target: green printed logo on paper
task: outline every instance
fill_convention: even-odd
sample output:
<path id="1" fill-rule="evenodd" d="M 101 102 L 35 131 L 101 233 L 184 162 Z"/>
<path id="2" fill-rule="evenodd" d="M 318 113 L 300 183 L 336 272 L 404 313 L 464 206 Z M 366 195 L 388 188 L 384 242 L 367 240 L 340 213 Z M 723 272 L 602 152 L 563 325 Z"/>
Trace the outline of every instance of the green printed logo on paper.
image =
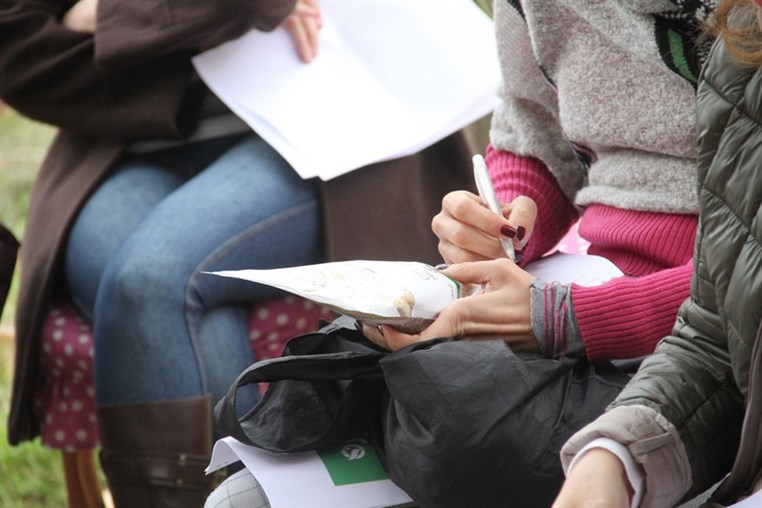
<path id="1" fill-rule="evenodd" d="M 388 477 L 372 445 L 363 439 L 351 439 L 340 446 L 328 448 L 318 451 L 319 456 L 323 462 L 335 486 L 347 485 L 387 479 Z"/>

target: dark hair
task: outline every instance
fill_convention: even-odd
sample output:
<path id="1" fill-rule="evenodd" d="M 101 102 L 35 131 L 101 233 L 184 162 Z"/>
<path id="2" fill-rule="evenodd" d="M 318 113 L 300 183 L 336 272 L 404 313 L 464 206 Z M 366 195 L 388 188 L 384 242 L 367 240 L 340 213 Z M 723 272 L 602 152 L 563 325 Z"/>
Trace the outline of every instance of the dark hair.
<path id="1" fill-rule="evenodd" d="M 762 31 L 760 23 L 758 10 L 747 0 L 722 0 L 714 12 L 713 20 L 710 29 L 713 33 L 724 41 L 727 51 L 740 62 L 753 66 L 762 66 Z"/>

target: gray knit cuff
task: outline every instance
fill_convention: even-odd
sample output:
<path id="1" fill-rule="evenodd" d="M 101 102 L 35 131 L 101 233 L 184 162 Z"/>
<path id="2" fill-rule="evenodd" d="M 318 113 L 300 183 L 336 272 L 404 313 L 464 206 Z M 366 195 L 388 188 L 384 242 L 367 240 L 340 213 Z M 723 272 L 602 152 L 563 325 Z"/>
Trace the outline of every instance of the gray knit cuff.
<path id="1" fill-rule="evenodd" d="M 572 303 L 570 287 L 556 282 L 548 283 L 536 278 L 530 285 L 530 298 L 532 331 L 538 343 L 541 352 L 545 357 L 554 358 L 563 355 L 575 357 L 585 357 L 586 353 Z"/>

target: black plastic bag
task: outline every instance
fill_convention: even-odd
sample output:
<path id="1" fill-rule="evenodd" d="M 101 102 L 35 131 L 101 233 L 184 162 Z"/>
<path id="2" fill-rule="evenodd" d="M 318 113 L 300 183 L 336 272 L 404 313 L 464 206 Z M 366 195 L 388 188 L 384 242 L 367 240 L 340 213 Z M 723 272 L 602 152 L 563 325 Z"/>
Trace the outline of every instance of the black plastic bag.
<path id="1" fill-rule="evenodd" d="M 336 445 L 355 437 L 367 437 L 376 447 L 391 479 L 423 507 L 545 507 L 551 504 L 564 480 L 558 453 L 569 436 L 600 414 L 630 378 L 608 363 L 592 364 L 575 358 L 547 359 L 533 354 L 517 354 L 499 340 L 472 341 L 438 340 L 419 343 L 392 353 L 382 352 L 366 340 L 354 327 L 341 326 L 352 321 L 336 321 L 315 333 L 291 339 L 282 358 L 258 362 L 244 372 L 215 410 L 219 432 L 272 452 L 295 452 Z M 240 419 L 235 416 L 235 389 L 249 382 L 272 382 L 262 401 Z"/>
<path id="2" fill-rule="evenodd" d="M 216 405 L 214 412 L 217 429 L 221 434 L 235 437 L 239 441 L 273 452 L 299 452 L 340 444 L 348 438 L 370 437 L 367 431 L 374 422 L 379 422 L 380 401 L 385 393 L 385 383 L 378 363 L 387 353 L 379 350 L 356 330 L 351 319 L 340 318 L 322 327 L 318 332 L 295 337 L 288 342 L 281 357 L 257 362 L 244 371 L 234 382 L 226 395 Z M 243 418 L 236 414 L 236 391 L 247 383 L 271 383 L 262 398 Z"/>

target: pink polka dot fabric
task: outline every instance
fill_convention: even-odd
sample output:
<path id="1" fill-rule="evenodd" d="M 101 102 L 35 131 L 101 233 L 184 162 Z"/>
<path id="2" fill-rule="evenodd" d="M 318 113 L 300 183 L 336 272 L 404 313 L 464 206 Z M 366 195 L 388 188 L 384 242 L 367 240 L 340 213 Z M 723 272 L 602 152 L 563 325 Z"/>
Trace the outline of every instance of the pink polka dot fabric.
<path id="1" fill-rule="evenodd" d="M 95 403 L 92 382 L 92 367 L 93 349 L 91 329 L 71 304 L 65 304 L 50 311 L 43 325 L 39 375 L 34 398 L 34 408 L 40 423 L 42 443 L 50 447 L 70 451 L 94 448 L 98 443 L 95 415 Z"/>
<path id="2" fill-rule="evenodd" d="M 308 300 L 290 295 L 281 299 L 269 301 L 267 305 L 261 305 L 251 311 L 249 318 L 249 339 L 255 358 L 260 359 L 279 357 L 282 353 L 288 338 L 315 331 L 320 319 L 329 320 L 335 319 L 336 315 L 329 310 Z"/>
<path id="3" fill-rule="evenodd" d="M 98 446 L 99 440 L 96 423 L 92 365 L 93 355 L 93 345 L 91 329 L 74 306 L 68 303 L 61 303 L 53 308 L 48 314 L 43 325 L 39 375 L 35 386 L 33 406 L 40 423 L 42 443 L 48 447 L 69 451 L 92 449 Z M 301 298 L 287 296 L 280 299 L 271 300 L 257 306 L 252 310 L 249 320 L 249 339 L 256 359 L 262 359 L 280 356 L 287 340 L 294 336 L 316 330 L 320 319 L 332 320 L 335 315 L 323 307 Z"/>

